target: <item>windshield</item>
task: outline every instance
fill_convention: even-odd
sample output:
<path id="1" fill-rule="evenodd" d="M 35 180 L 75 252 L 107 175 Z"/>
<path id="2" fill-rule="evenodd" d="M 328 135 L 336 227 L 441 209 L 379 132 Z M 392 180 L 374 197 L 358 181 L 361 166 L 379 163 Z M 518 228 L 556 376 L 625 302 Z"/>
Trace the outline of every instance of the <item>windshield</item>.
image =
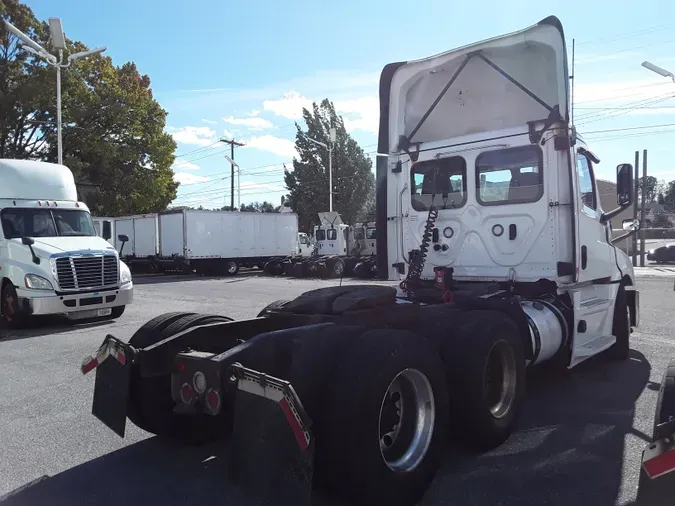
<path id="1" fill-rule="evenodd" d="M 2 227 L 5 238 L 9 239 L 25 237 L 87 236 L 97 236 L 96 231 L 89 212 L 80 210 L 18 208 L 16 209 L 6 209 L 2 211 Z"/>

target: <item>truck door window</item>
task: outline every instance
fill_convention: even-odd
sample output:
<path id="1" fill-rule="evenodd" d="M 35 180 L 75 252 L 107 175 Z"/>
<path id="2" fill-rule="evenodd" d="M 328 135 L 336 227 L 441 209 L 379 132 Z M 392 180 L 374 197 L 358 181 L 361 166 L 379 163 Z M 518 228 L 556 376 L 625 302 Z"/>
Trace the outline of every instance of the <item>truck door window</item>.
<path id="1" fill-rule="evenodd" d="M 374 228 L 368 228 L 366 231 L 366 238 L 370 240 L 372 239 L 376 239 L 376 229 Z"/>
<path id="2" fill-rule="evenodd" d="M 501 205 L 537 202 L 543 195 L 543 156 L 539 146 L 524 146 L 520 147 L 484 152 L 477 157 L 476 164 L 476 198 L 483 205 Z"/>
<path id="3" fill-rule="evenodd" d="M 328 229 L 326 232 L 327 241 L 328 240 L 336 240 L 337 238 L 337 230 L 335 229 Z"/>
<path id="4" fill-rule="evenodd" d="M 357 240 L 362 240 L 365 238 L 364 233 L 364 229 L 360 227 L 355 229 L 354 230 L 354 239 Z"/>
<path id="5" fill-rule="evenodd" d="M 589 159 L 582 153 L 577 153 L 577 170 L 579 182 L 579 193 L 582 204 L 592 210 L 596 210 L 597 208 L 596 198 L 594 189 L 595 187 L 595 183 L 591 163 Z"/>
<path id="6" fill-rule="evenodd" d="M 434 204 L 437 208 L 446 209 L 462 207 L 466 202 L 466 161 L 461 156 L 423 161 L 414 164 L 411 169 L 411 185 L 412 207 L 417 211 L 427 211 L 435 194 Z"/>
<path id="7" fill-rule="evenodd" d="M 316 232 L 316 240 L 319 241 L 324 241 L 326 238 L 326 231 L 322 229 L 317 229 Z"/>

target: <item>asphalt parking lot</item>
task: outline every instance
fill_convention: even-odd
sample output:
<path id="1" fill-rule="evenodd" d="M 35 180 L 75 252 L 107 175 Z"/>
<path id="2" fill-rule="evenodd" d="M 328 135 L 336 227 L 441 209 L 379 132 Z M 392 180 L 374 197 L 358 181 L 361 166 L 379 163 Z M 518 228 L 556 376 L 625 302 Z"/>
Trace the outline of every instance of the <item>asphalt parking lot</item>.
<path id="1" fill-rule="evenodd" d="M 7 494 L 2 506 L 53 505 L 120 505 L 247 504 L 226 482 L 223 447 L 183 448 L 167 445 L 129 423 L 124 441 L 90 415 L 94 375 L 82 376 L 78 369 L 83 358 L 94 351 L 108 332 L 126 340 L 149 318 L 168 311 L 190 311 L 225 314 L 237 318 L 252 317 L 269 302 L 290 297 L 333 282 L 266 278 L 253 274 L 221 279 L 170 277 L 136 279 L 135 302 L 117 322 L 76 325 L 47 320 L 38 327 L 20 332 L 1 331 L 0 348 L 0 497 Z M 632 336 L 632 353 L 629 361 L 617 365 L 598 357 L 559 377 L 535 370 L 528 378 L 528 402 L 518 430 L 505 445 L 487 454 L 473 455 L 455 445 L 448 449 L 446 462 L 424 500 L 423 505 L 579 505 L 610 506 L 631 504 L 636 494 L 641 451 L 651 432 L 658 385 L 668 360 L 675 357 L 674 271 L 645 268 L 638 279 L 641 292 L 641 327 Z"/>

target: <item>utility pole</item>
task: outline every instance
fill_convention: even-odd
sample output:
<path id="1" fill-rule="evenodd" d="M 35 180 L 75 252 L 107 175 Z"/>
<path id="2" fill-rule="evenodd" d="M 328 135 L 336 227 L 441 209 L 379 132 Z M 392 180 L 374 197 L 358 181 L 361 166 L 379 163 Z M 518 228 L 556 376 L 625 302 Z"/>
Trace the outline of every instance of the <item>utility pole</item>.
<path id="1" fill-rule="evenodd" d="M 231 140 L 221 139 L 219 141 L 230 145 L 231 149 L 230 162 L 231 160 L 231 208 L 234 212 L 234 196 L 235 192 L 234 187 L 235 169 L 234 154 L 235 150 L 235 146 L 239 147 L 243 147 L 244 145 L 243 143 L 237 142 L 233 139 Z"/>
<path id="2" fill-rule="evenodd" d="M 639 151 L 635 151 L 634 178 L 635 183 L 633 204 L 633 219 L 638 219 L 638 208 L 639 186 Z M 637 266 L 638 235 L 636 232 L 632 237 L 632 263 L 634 267 Z"/>
<path id="3" fill-rule="evenodd" d="M 645 191 L 647 184 L 647 151 L 645 148 L 643 151 L 643 158 L 642 162 L 643 168 L 642 198 L 641 207 L 641 225 L 640 229 L 641 239 L 640 266 L 644 268 L 645 254 L 645 235 L 646 233 L 643 227 L 645 222 L 645 204 L 646 206 L 645 197 Z"/>

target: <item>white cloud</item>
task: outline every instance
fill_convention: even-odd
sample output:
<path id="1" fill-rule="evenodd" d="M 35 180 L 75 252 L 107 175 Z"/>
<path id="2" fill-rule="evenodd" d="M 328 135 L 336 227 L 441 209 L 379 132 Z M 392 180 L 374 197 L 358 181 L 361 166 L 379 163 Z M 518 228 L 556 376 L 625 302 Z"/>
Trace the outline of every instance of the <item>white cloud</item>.
<path id="1" fill-rule="evenodd" d="M 189 161 L 184 160 L 180 160 L 175 162 L 172 168 L 174 172 L 178 169 L 179 170 L 188 170 L 195 171 L 200 169 L 201 168 L 197 165 Z"/>
<path id="2" fill-rule="evenodd" d="M 233 125 L 238 125 L 247 127 L 250 130 L 257 131 L 272 128 L 274 125 L 269 121 L 263 118 L 254 116 L 243 118 L 237 118 L 230 116 L 221 118 L 227 123 Z"/>
<path id="3" fill-rule="evenodd" d="M 217 121 L 206 119 L 205 119 L 200 120 L 204 123 L 212 125 L 217 125 L 218 123 Z"/>
<path id="4" fill-rule="evenodd" d="M 261 111 L 256 109 L 253 109 L 249 114 L 249 116 L 254 117 L 255 117 L 259 116 Z"/>
<path id="5" fill-rule="evenodd" d="M 174 173 L 174 180 L 178 182 L 183 185 L 187 185 L 201 183 L 209 181 L 209 178 L 205 176 L 201 176 L 190 173 L 183 172 Z"/>
<path id="6" fill-rule="evenodd" d="M 263 110 L 274 112 L 276 115 L 291 119 L 298 119 L 302 117 L 302 109 L 305 108 L 311 110 L 312 105 L 312 101 L 295 91 L 291 91 L 284 93 L 283 99 L 275 100 L 265 100 L 263 103 Z"/>
<path id="7" fill-rule="evenodd" d="M 180 144 L 204 146 L 211 144 L 215 141 L 216 132 L 208 127 L 202 127 L 186 126 L 181 128 L 171 127 L 167 127 L 167 132 L 172 135 L 175 141 Z"/>
<path id="8" fill-rule="evenodd" d="M 232 139 L 230 138 L 234 137 L 234 133 L 226 129 L 223 129 L 223 135 L 226 137 Z"/>
<path id="9" fill-rule="evenodd" d="M 360 130 L 372 133 L 377 134 L 379 127 L 379 99 L 375 96 L 366 96 L 355 99 L 340 101 L 339 100 L 334 103 L 337 113 L 343 116 L 345 127 L 348 131 Z"/>
<path id="10" fill-rule="evenodd" d="M 261 135 L 263 136 L 254 137 L 245 142 L 244 148 L 250 148 L 270 152 L 282 157 L 285 157 L 289 159 L 298 156 L 294 142 L 288 139 L 281 138 L 271 135 Z"/>
<path id="11" fill-rule="evenodd" d="M 372 133 L 377 133 L 379 126 L 379 101 L 376 95 L 366 95 L 355 98 L 334 101 L 336 112 L 343 117 L 345 128 L 349 131 L 360 130 Z M 313 100 L 302 95 L 295 90 L 284 93 L 283 98 L 276 100 L 264 100 L 263 108 L 274 113 L 279 116 L 295 120 L 301 118 L 303 108 L 312 109 Z"/>

